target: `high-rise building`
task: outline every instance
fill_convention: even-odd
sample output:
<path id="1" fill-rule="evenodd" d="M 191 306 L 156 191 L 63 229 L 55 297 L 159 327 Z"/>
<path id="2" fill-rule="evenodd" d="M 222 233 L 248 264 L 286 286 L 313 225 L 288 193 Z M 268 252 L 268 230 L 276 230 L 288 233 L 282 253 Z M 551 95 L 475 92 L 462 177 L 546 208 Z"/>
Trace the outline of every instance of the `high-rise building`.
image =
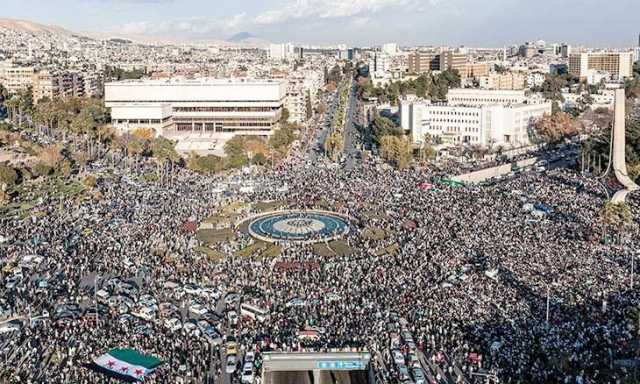
<path id="1" fill-rule="evenodd" d="M 431 71 L 436 71 L 440 69 L 440 65 L 439 63 L 440 57 L 438 53 L 433 51 L 416 51 L 409 54 L 408 61 L 408 72 L 418 74 L 425 73 Z"/>
<path id="2" fill-rule="evenodd" d="M 451 51 L 445 51 L 439 54 L 439 71 L 452 70 L 457 70 L 461 75 L 465 71 L 468 60 L 468 56 L 462 53 Z"/>
<path id="3" fill-rule="evenodd" d="M 399 44 L 393 43 L 387 43 L 382 46 L 382 52 L 387 54 L 390 55 L 394 55 L 398 53 L 399 52 L 398 45 Z"/>
<path id="4" fill-rule="evenodd" d="M 563 58 L 568 58 L 571 53 L 571 46 L 565 43 L 563 43 L 560 47 L 560 54 L 562 57 Z"/>
<path id="5" fill-rule="evenodd" d="M 571 54 L 569 57 L 569 73 L 579 78 L 584 79 L 588 78 L 588 71 L 594 70 L 608 72 L 613 80 L 620 80 L 632 76 L 633 60 L 633 52 L 592 52 L 590 53 Z"/>
<path id="6" fill-rule="evenodd" d="M 284 44 L 270 44 L 269 49 L 269 58 L 273 60 L 286 60 L 294 56 L 294 46 L 289 43 Z"/>

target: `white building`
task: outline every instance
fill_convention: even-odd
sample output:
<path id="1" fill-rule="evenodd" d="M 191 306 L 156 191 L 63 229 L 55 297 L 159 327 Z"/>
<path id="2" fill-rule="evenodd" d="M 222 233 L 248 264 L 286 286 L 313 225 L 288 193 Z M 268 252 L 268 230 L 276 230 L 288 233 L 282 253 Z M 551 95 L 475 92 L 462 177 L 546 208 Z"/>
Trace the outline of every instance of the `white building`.
<path id="1" fill-rule="evenodd" d="M 398 44 L 396 43 L 387 43 L 382 45 L 382 52 L 388 55 L 394 55 L 398 53 L 399 51 Z"/>
<path id="2" fill-rule="evenodd" d="M 402 101 L 400 107 L 401 125 L 403 129 L 410 131 L 413 142 L 419 144 L 423 141 L 425 134 L 429 133 L 433 137 L 438 137 L 446 144 L 478 145 L 488 147 L 495 145 L 501 145 L 514 148 L 529 145 L 535 122 L 546 113 L 550 114 L 552 108 L 551 103 L 531 104 L 519 104 L 503 105 L 499 104 L 475 106 L 457 106 L 445 104 L 431 104 L 427 101 L 417 102 L 408 102 Z"/>
<path id="3" fill-rule="evenodd" d="M 467 88 L 457 88 L 448 90 L 447 99 L 449 105 L 455 105 L 478 106 L 500 104 L 508 105 L 513 104 L 520 104 L 531 101 L 525 94 L 525 90 L 491 90 Z"/>
<path id="4" fill-rule="evenodd" d="M 269 51 L 269 58 L 272 60 L 288 60 L 294 56 L 294 47 L 290 42 L 285 44 L 270 44 Z"/>
<path id="5" fill-rule="evenodd" d="M 209 151 L 214 143 L 221 144 L 236 135 L 270 136 L 276 127 L 284 104 L 286 93 L 286 82 L 272 80 L 214 79 L 206 78 L 191 80 L 177 78 L 166 80 L 129 80 L 105 84 L 105 106 L 110 108 L 113 125 L 121 131 L 130 131 L 142 127 L 155 129 L 156 134 L 174 139 L 200 143 L 187 150 Z"/>

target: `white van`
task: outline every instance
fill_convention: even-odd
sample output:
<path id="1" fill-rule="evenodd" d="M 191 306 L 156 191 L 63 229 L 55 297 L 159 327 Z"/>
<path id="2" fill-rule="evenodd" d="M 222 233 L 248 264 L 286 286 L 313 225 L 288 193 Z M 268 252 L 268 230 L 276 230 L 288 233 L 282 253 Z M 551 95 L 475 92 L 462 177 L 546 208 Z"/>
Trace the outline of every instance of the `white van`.
<path id="1" fill-rule="evenodd" d="M 263 322 L 269 318 L 269 314 L 268 311 L 253 305 L 245 303 L 243 303 L 240 307 L 242 317 L 247 317 L 259 322 Z"/>

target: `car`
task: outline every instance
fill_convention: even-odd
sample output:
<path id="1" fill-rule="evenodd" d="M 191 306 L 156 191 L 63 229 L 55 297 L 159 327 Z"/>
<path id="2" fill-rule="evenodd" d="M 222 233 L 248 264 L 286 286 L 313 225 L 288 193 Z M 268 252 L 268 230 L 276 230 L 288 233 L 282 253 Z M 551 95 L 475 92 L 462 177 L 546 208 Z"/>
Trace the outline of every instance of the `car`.
<path id="1" fill-rule="evenodd" d="M 404 365 L 400 365 L 398 368 L 398 379 L 402 382 L 406 382 L 410 380 L 409 372 L 407 367 Z"/>
<path id="2" fill-rule="evenodd" d="M 253 363 L 255 359 L 255 354 L 253 351 L 249 351 L 245 353 L 244 360 L 245 364 L 248 363 Z"/>
<path id="3" fill-rule="evenodd" d="M 226 352 L 227 355 L 233 355 L 237 354 L 237 343 L 236 345 L 235 341 L 231 342 L 227 341 Z"/>
<path id="4" fill-rule="evenodd" d="M 237 361 L 236 356 L 237 355 L 233 354 L 231 355 L 227 355 L 226 369 L 226 373 L 231 374 L 232 374 L 236 371 L 237 367 Z"/>
<path id="5" fill-rule="evenodd" d="M 183 327 L 188 334 L 191 335 L 199 335 L 200 332 L 198 328 L 196 320 L 190 319 L 186 321 L 185 321 L 183 325 Z"/>
<path id="6" fill-rule="evenodd" d="M 171 315 L 179 312 L 179 308 L 174 304 L 169 302 L 164 302 L 159 305 L 159 310 L 161 315 L 165 316 L 169 316 Z"/>
<path id="7" fill-rule="evenodd" d="M 203 315 L 208 312 L 208 309 L 198 303 L 194 303 L 189 307 L 189 311 L 195 314 L 199 315 Z"/>
<path id="8" fill-rule="evenodd" d="M 394 362 L 397 365 L 404 365 L 405 361 L 404 355 L 401 353 L 399 349 L 394 349 L 391 351 Z"/>
<path id="9" fill-rule="evenodd" d="M 422 368 L 418 367 L 414 367 L 411 372 L 414 380 L 415 384 L 427 384 L 426 378 Z"/>
<path id="10" fill-rule="evenodd" d="M 202 288 L 192 283 L 188 283 L 183 287 L 184 291 L 188 294 L 191 294 L 196 295 L 201 293 Z"/>
<path id="11" fill-rule="evenodd" d="M 19 282 L 22 280 L 18 278 L 18 277 L 14 275 L 15 276 L 10 276 L 6 279 L 5 283 L 5 287 L 8 289 L 12 289 L 16 287 Z"/>
<path id="12" fill-rule="evenodd" d="M 149 337 L 153 336 L 153 330 L 149 325 L 145 324 L 141 324 L 134 328 L 134 333 L 136 334 L 143 335 Z"/>
<path id="13" fill-rule="evenodd" d="M 229 313 L 228 311 L 227 317 L 229 324 L 234 327 L 237 326 L 238 322 L 238 316 L 236 312 L 234 311 L 230 311 Z"/>
<path id="14" fill-rule="evenodd" d="M 252 384 L 254 380 L 254 376 L 253 367 L 252 363 L 245 363 L 242 370 L 241 382 L 244 384 Z"/>
<path id="15" fill-rule="evenodd" d="M 11 333 L 20 331 L 22 325 L 19 321 L 13 320 L 15 321 L 10 321 L 0 325 L 0 334 Z"/>
<path id="16" fill-rule="evenodd" d="M 201 315 L 202 319 L 204 319 L 211 323 L 216 324 L 220 323 L 223 319 L 223 317 L 214 312 L 210 312 L 212 311 L 208 312 L 203 315 Z"/>
<path id="17" fill-rule="evenodd" d="M 165 320 L 164 324 L 166 328 L 168 328 L 171 332 L 175 332 L 180 330 L 182 328 L 182 324 L 178 318 L 173 318 Z"/>
<path id="18" fill-rule="evenodd" d="M 301 306 L 305 306 L 306 305 L 306 301 L 302 299 L 298 298 L 294 298 L 290 300 L 284 305 L 287 307 Z"/>

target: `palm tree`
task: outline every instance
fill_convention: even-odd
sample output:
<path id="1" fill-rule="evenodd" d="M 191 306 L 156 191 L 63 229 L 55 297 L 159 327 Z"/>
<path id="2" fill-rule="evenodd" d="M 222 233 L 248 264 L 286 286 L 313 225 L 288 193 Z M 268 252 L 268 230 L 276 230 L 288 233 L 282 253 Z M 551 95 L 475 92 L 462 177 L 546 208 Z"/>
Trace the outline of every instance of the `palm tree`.
<path id="1" fill-rule="evenodd" d="M 16 113 L 16 109 L 17 110 L 19 105 L 19 101 L 17 96 L 13 96 L 12 98 L 8 99 L 5 103 L 8 109 L 9 115 L 9 120 L 14 121 Z"/>

